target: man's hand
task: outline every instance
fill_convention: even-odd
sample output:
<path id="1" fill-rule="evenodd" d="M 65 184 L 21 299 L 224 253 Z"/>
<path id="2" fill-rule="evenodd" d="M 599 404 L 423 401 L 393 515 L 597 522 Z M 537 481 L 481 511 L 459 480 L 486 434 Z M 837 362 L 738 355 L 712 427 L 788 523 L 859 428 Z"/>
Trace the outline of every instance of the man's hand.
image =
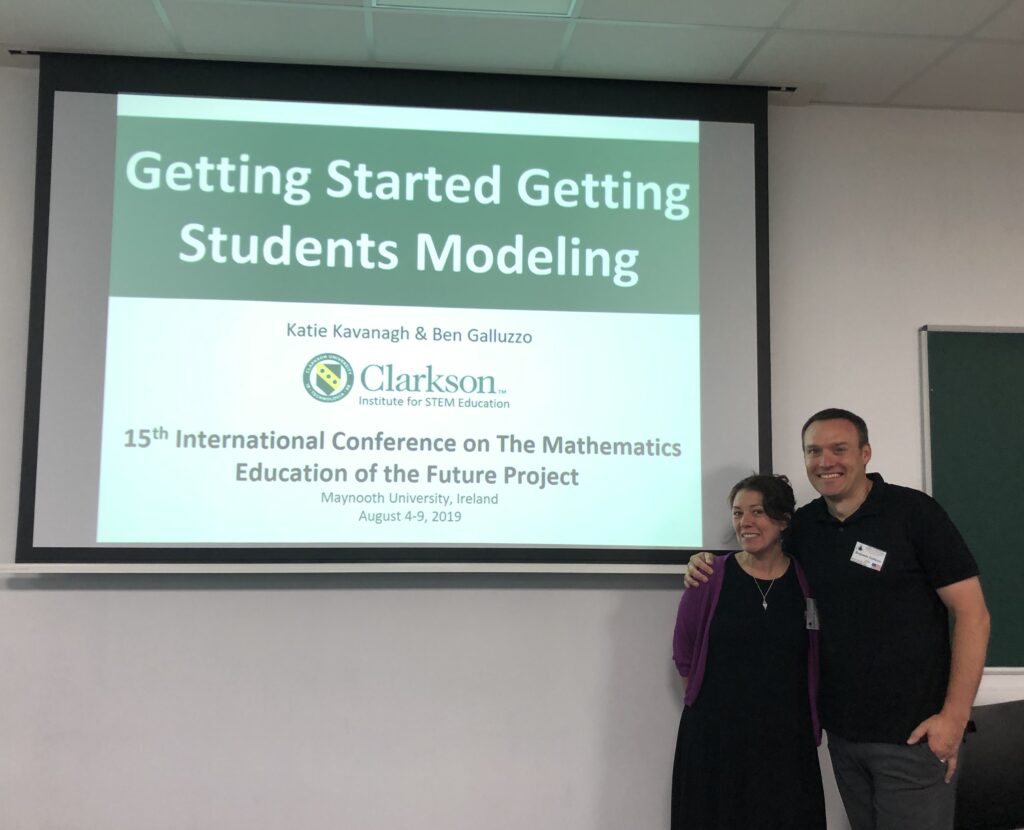
<path id="1" fill-rule="evenodd" d="M 939 761 L 946 765 L 945 783 L 950 783 L 956 770 L 958 753 L 961 745 L 966 724 L 951 715 L 941 712 L 928 718 L 914 729 L 907 741 L 908 745 L 916 744 L 926 736 L 929 748 Z"/>
<path id="2" fill-rule="evenodd" d="M 684 577 L 684 584 L 689 588 L 695 588 L 708 581 L 714 569 L 712 564 L 715 558 L 713 554 L 709 552 L 700 552 L 691 556 L 688 563 L 687 571 Z"/>
<path id="3" fill-rule="evenodd" d="M 972 577 L 938 589 L 937 593 L 954 619 L 950 677 L 945 701 L 941 712 L 923 721 L 911 734 L 907 744 L 917 743 L 922 737 L 927 736 L 929 747 L 939 760 L 947 764 L 945 780 L 949 784 L 955 772 L 958 753 L 983 671 L 990 621 L 978 577 Z"/>

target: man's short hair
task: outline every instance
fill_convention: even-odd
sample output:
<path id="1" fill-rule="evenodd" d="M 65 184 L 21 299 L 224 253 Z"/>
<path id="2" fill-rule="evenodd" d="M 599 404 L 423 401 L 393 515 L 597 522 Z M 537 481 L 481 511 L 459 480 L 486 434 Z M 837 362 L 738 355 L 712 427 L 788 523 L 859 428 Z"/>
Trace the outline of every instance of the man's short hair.
<path id="1" fill-rule="evenodd" d="M 777 521 L 789 521 L 795 510 L 795 496 L 788 478 L 784 475 L 756 474 L 743 479 L 733 486 L 729 495 L 728 503 L 731 508 L 737 494 L 741 491 L 751 491 L 759 493 L 762 497 L 762 506 L 766 514 L 771 518 Z"/>
<path id="2" fill-rule="evenodd" d="M 812 415 L 804 424 L 801 431 L 801 445 L 803 446 L 806 432 L 810 425 L 816 422 L 831 420 L 845 420 L 854 425 L 858 433 L 859 446 L 862 447 L 869 443 L 868 430 L 866 423 L 863 418 L 848 410 L 837 408 L 827 408 Z"/>

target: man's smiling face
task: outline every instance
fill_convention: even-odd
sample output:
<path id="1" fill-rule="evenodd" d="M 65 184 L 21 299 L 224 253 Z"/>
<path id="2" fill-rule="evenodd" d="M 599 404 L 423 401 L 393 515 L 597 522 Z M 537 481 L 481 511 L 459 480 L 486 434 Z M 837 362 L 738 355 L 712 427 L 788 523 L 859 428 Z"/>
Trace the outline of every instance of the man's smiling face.
<path id="1" fill-rule="evenodd" d="M 866 466 L 871 457 L 871 449 L 869 444 L 860 445 L 858 432 L 853 423 L 844 419 L 814 421 L 806 429 L 803 439 L 803 447 L 806 473 L 814 489 L 828 501 L 836 503 L 864 493 L 868 487 Z"/>

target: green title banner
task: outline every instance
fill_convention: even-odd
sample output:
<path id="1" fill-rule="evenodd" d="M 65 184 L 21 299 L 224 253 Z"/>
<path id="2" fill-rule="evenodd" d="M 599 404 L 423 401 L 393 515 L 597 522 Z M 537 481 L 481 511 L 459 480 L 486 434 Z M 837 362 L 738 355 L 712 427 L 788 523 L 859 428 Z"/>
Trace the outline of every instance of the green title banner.
<path id="1" fill-rule="evenodd" d="M 698 146 L 693 122 L 683 122 L 674 141 L 661 121 L 644 134 L 644 119 L 599 119 L 460 112 L 448 130 L 442 110 L 428 113 L 437 125 L 427 130 L 423 110 L 403 123 L 390 108 L 381 108 L 387 118 L 370 118 L 365 107 L 248 103 L 227 113 L 207 100 L 198 116 L 184 119 L 179 99 L 144 107 L 136 97 L 118 115 L 111 277 L 112 296 L 251 300 L 440 307 L 691 313 L 698 312 L 699 240 Z M 493 132 L 496 126 L 517 118 L 534 133 Z"/>

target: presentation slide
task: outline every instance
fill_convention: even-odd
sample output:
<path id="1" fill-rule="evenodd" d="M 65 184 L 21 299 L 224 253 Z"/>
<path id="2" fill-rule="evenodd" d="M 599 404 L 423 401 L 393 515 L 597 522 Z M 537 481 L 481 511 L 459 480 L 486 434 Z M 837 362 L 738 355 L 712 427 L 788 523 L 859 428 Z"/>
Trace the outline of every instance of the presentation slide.
<path id="1" fill-rule="evenodd" d="M 429 544 L 674 547 L 701 543 L 698 123 L 560 116 L 121 95 L 117 104 L 116 154 L 97 539 L 102 544 Z"/>
<path id="2" fill-rule="evenodd" d="M 675 562 L 694 549 L 720 549 L 732 540 L 724 498 L 734 482 L 762 466 L 764 341 L 759 302 L 754 121 L 688 117 L 684 103 L 633 102 L 626 92 L 651 93 L 654 86 L 622 85 L 615 107 L 538 102 L 537 112 L 513 109 L 516 83 L 420 74 L 371 76 L 394 88 L 370 100 L 366 77 L 330 70 L 317 82 L 353 81 L 346 102 L 246 95 L 66 89 L 57 83 L 80 84 L 77 61 L 52 82 L 52 132 L 41 140 L 42 182 L 31 332 L 25 468 L 17 561 L 58 563 L 577 562 Z M 443 91 L 474 88 L 462 108 Z M 227 64 L 219 69 L 239 81 L 248 76 Z"/>

